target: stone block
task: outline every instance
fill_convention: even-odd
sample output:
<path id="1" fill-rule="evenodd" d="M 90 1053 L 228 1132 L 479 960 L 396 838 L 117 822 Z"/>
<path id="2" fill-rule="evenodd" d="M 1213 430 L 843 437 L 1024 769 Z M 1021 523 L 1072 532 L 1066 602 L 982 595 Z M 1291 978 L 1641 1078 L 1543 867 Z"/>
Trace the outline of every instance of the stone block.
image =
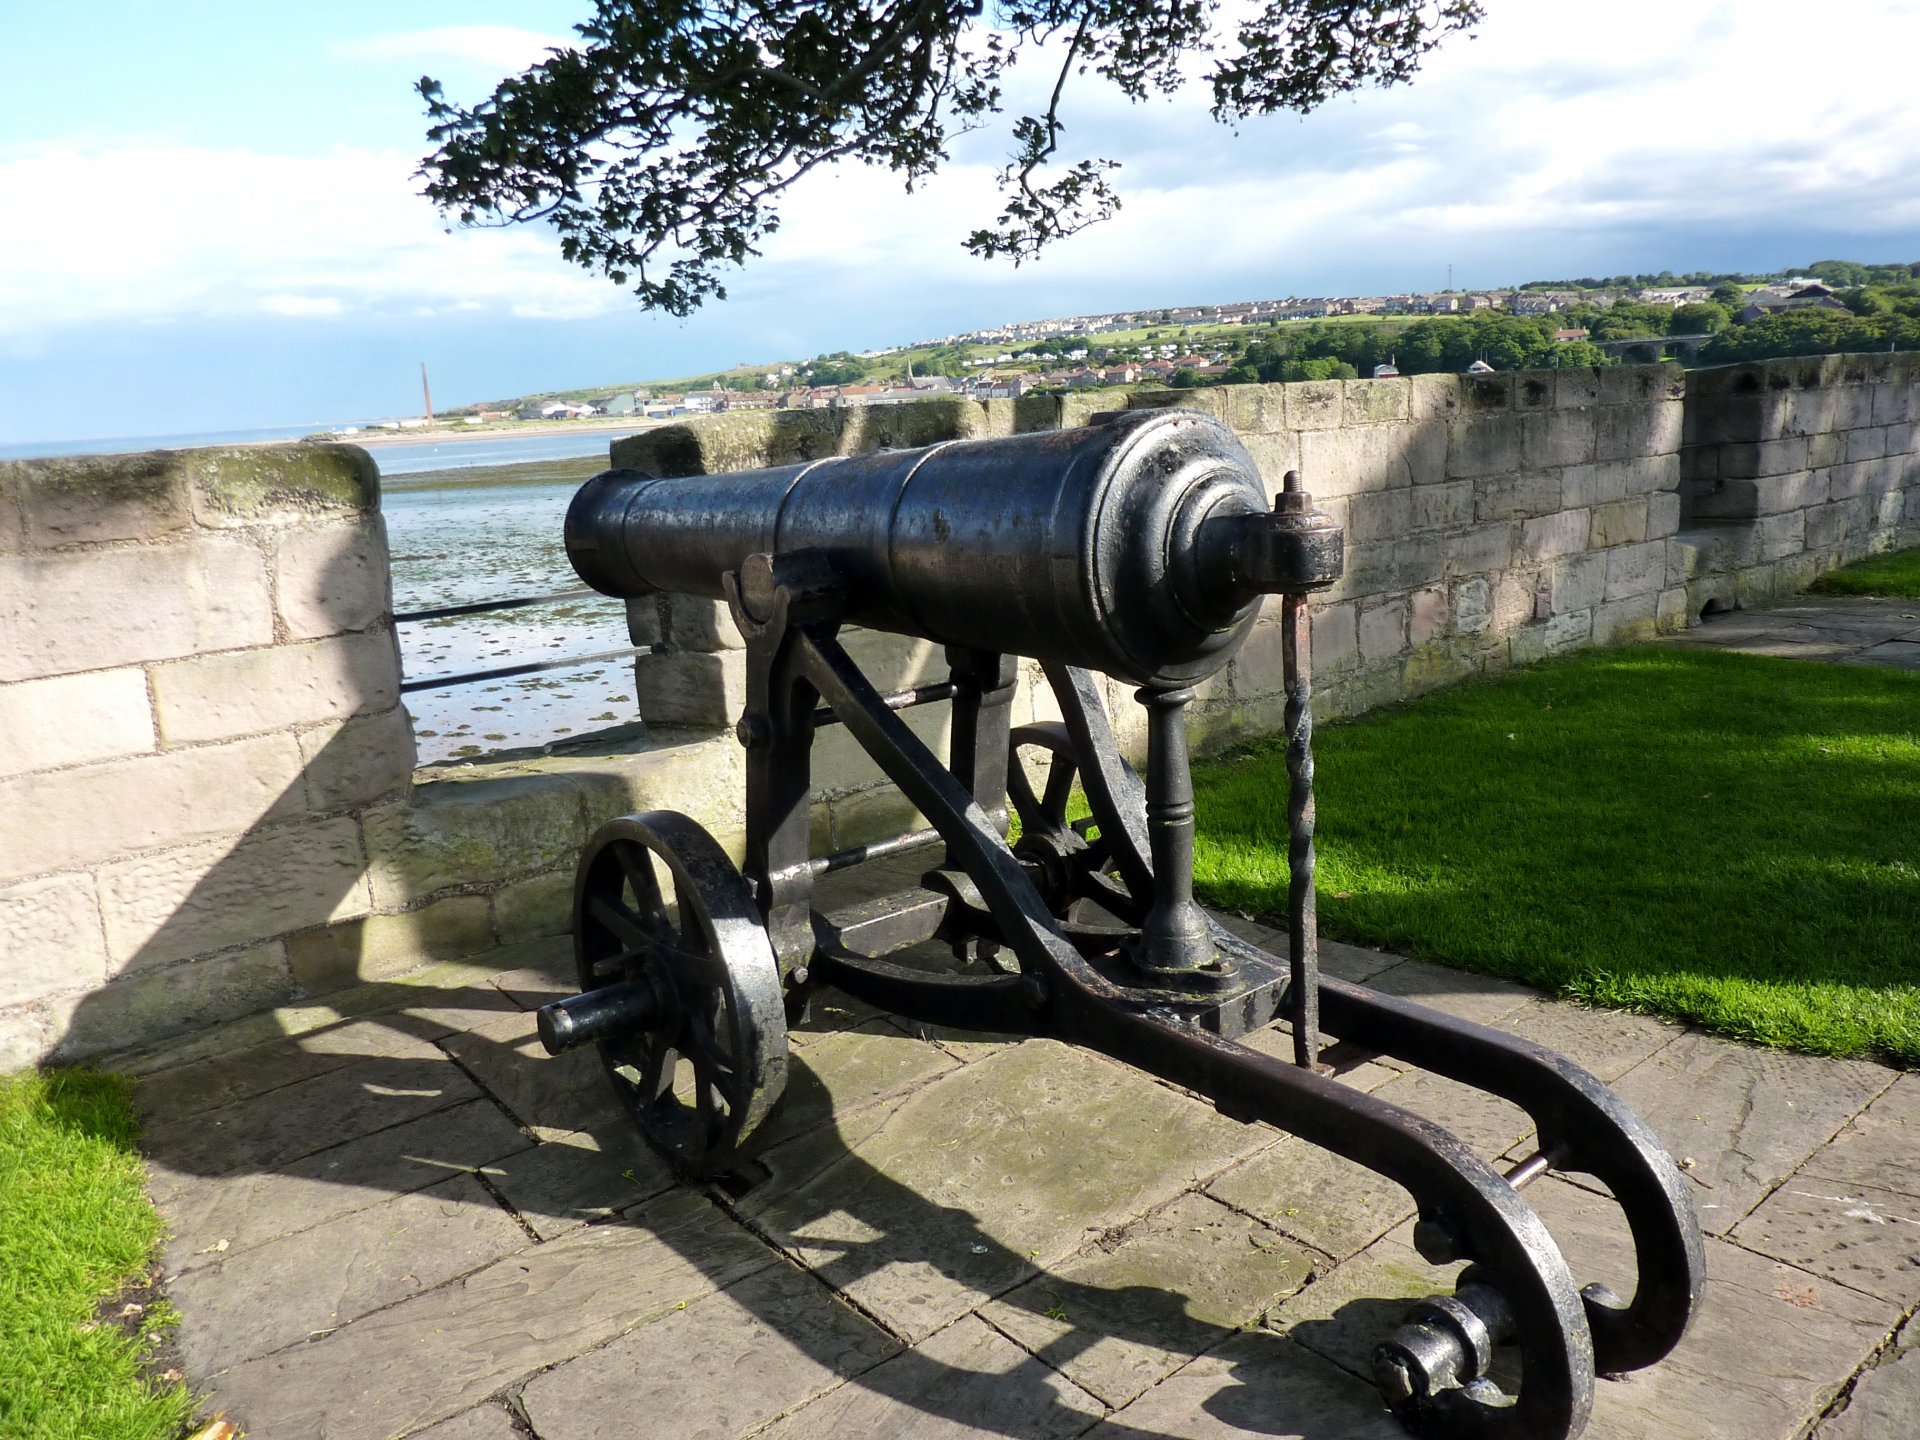
<path id="1" fill-rule="evenodd" d="M 1316 673 L 1329 673 L 1349 669 L 1358 663 L 1358 608 L 1351 602 L 1315 608 L 1312 613 L 1312 665 Z M 1274 649 L 1274 662 L 1271 668 L 1271 683 L 1262 685 L 1254 694 L 1279 693 L 1283 688 L 1279 660 L 1279 627 L 1268 627 Z"/>
<path id="2" fill-rule="evenodd" d="M 1830 1137 L 1886 1087 L 1893 1073 L 1869 1062 L 1833 1060 L 1749 1047 L 1689 1031 L 1617 1083 L 1619 1096 L 1645 1119 L 1673 1155 L 1693 1158 L 1692 1176 L 1713 1187 L 1701 1205 L 1701 1228 L 1711 1234 L 1725 1234 L 1786 1176 L 1826 1145 Z"/>
<path id="3" fill-rule="evenodd" d="M 1347 545 L 1343 577 L 1324 593 L 1330 598 L 1343 599 L 1379 593 L 1400 584 L 1426 583 L 1426 579 L 1402 581 L 1401 576 L 1410 573 L 1399 558 L 1412 551 L 1431 555 L 1429 580 L 1443 573 L 1440 542 L 1437 537 L 1422 537 L 1416 540 Z"/>
<path id="4" fill-rule="evenodd" d="M 1688 592 L 1683 586 L 1660 591 L 1657 600 L 1655 621 L 1657 630 L 1663 634 L 1679 633 L 1687 628 L 1691 622 L 1691 611 Z"/>
<path id="5" fill-rule="evenodd" d="M 1515 372 L 1513 379 L 1513 404 L 1517 410 L 1540 412 L 1556 407 L 1556 376 L 1551 369 L 1527 372 Z"/>
<path id="6" fill-rule="evenodd" d="M 1749 443 L 1779 438 L 1785 431 L 1790 412 L 1790 397 L 1784 392 L 1762 391 L 1745 394 L 1696 398 L 1689 406 L 1686 440 L 1688 444 L 1713 447 L 1728 443 Z"/>
<path id="7" fill-rule="evenodd" d="M 1464 374 L 1460 378 L 1463 411 L 1473 413 L 1507 411 L 1513 408 L 1513 374 Z"/>
<path id="8" fill-rule="evenodd" d="M 1496 631 L 1510 630 L 1537 618 L 1537 612 L 1544 608 L 1539 602 L 1542 579 L 1535 571 L 1517 571 L 1496 577 L 1493 590 L 1492 613 L 1493 626 Z"/>
<path id="9" fill-rule="evenodd" d="M 1593 508 L 1589 543 L 1592 548 L 1598 549 L 1644 541 L 1648 538 L 1648 501 L 1645 496 L 1606 503 Z"/>
<path id="10" fill-rule="evenodd" d="M 982 1316 L 1034 1354 L 1063 1354 L 1063 1374 L 1110 1406 L 1123 1406 L 1188 1362 L 1267 1313 L 1274 1304 L 1298 1290 L 1314 1273 L 1313 1255 L 1252 1219 L 1204 1196 L 1188 1193 L 1168 1208 L 984 1307 Z"/>
<path id="11" fill-rule="evenodd" d="M 1346 496 L 1439 481 L 1444 477 L 1445 427 L 1434 421 L 1305 432 L 1301 436 L 1301 470 L 1308 487 L 1317 496 Z"/>
<path id="12" fill-rule="evenodd" d="M 371 456 L 358 446 L 339 444 L 294 444 L 286 445 L 202 448 L 183 455 L 194 515 L 200 524 L 214 527 L 296 522 L 323 517 L 342 517 L 376 511 L 379 505 L 378 469 Z"/>
<path id="13" fill-rule="evenodd" d="M 590 1226 L 492 1264 L 448 1285 L 401 1300 L 313 1342 L 237 1365 L 220 1377 L 219 1403 L 253 1435 L 396 1434 L 457 1414 L 511 1383 L 679 1310 L 774 1263 L 773 1254 L 697 1193 L 676 1190 L 635 1212 L 636 1225 Z"/>
<path id="14" fill-rule="evenodd" d="M 738 1202 L 748 1221 L 901 1337 L 917 1342 L 1002 1291 L 1079 1250 L 1089 1237 L 1155 1209 L 1269 1138 L 1260 1130 L 1220 1119 L 1208 1108 L 1086 1051 L 1044 1040 L 1023 1042 L 942 1075 L 894 1104 L 871 1106 L 824 1129 L 766 1153 L 771 1178 Z"/>
<path id="15" fill-rule="evenodd" d="M 155 969 L 143 968 L 122 973 L 88 996 L 75 1008 L 55 1051 L 62 1060 L 73 1060 L 144 1044 L 165 1036 L 250 1014 L 284 1002 L 292 993 L 285 953 L 279 944 L 230 951 Z"/>
<path id="16" fill-rule="evenodd" d="M 211 1375 L 242 1360 L 306 1341 L 526 1246 L 527 1235 L 471 1175 L 459 1175 L 429 1189 L 393 1199 L 202 1267 L 172 1282 L 170 1294 L 187 1315 L 179 1335 L 184 1361 L 196 1374 Z"/>
<path id="17" fill-rule="evenodd" d="M 1870 427 L 1846 432 L 1846 445 L 1844 461 L 1848 463 L 1859 461 L 1880 459 L 1887 454 L 1887 444 L 1888 432 L 1886 427 Z"/>
<path id="18" fill-rule="evenodd" d="M 666 617 L 665 641 L 679 650 L 703 652 L 744 649 L 746 642 L 734 622 L 726 602 L 697 596 L 677 594 L 660 597 Z"/>
<path id="19" fill-rule="evenodd" d="M 1660 540 L 1642 543 L 1617 546 L 1608 552 L 1605 599 L 1614 601 L 1657 591 L 1665 585 L 1666 547 Z"/>
<path id="20" fill-rule="evenodd" d="M 1552 564 L 1548 573 L 1548 608 L 1557 613 L 1590 609 L 1604 598 L 1608 562 L 1605 554 L 1589 551 L 1563 557 Z"/>
<path id="21" fill-rule="evenodd" d="M 1871 389 L 1856 385 L 1819 384 L 1790 394 L 1784 430 L 1787 435 L 1808 436 L 1825 432 L 1842 432 L 1874 423 Z"/>
<path id="22" fill-rule="evenodd" d="M 1587 644 L 1593 637 L 1594 612 L 1581 610 L 1551 616 L 1542 628 L 1544 649 L 1547 654 L 1558 654 Z"/>
<path id="23" fill-rule="evenodd" d="M 1682 507 L 1680 495 L 1670 492 L 1658 492 L 1648 496 L 1647 539 L 1664 538 L 1675 534 L 1679 529 Z"/>
<path id="24" fill-rule="evenodd" d="M 148 1147 L 149 1190 L 172 1231 L 163 1256 L 167 1274 L 180 1274 L 399 1196 L 413 1193 L 528 1149 L 531 1142 L 509 1122 L 499 1107 L 466 1086 L 467 1101 L 446 1107 L 432 1106 L 423 1117 L 341 1140 L 333 1114 L 374 1098 L 363 1089 L 368 1080 L 391 1089 L 439 1089 L 443 1078 L 459 1074 L 429 1043 L 416 1042 L 396 1053 L 396 1060 L 370 1070 L 354 1062 L 323 1073 L 350 1068 L 360 1083 L 360 1095 L 342 1094 L 298 1073 L 282 1074 L 274 1089 L 324 1126 L 327 1148 L 254 1172 L 221 1173 L 223 1165 L 191 1166 L 204 1152 L 175 1157 L 173 1144 Z M 148 1124 L 170 1137 L 181 1133 L 181 1117 L 151 1110 Z M 217 1125 L 241 1116 L 253 1130 L 249 1106 L 214 1111 Z M 324 1044 L 322 1035 L 291 1042 L 296 1047 Z M 382 1025 L 385 1038 L 394 1038 L 392 1027 Z"/>
<path id="25" fill-rule="evenodd" d="M 567 935 L 571 930 L 575 872 L 568 868 L 502 886 L 493 896 L 495 925 L 503 945 L 544 937 Z"/>
<path id="26" fill-rule="evenodd" d="M 841 849 L 891 838 L 925 828 L 928 822 L 897 788 L 889 784 L 882 784 L 833 798 L 830 804 L 828 818 L 832 848 Z"/>
<path id="27" fill-rule="evenodd" d="M 1343 417 L 1345 425 L 1359 425 L 1408 420 L 1409 416 L 1411 385 L 1405 378 L 1345 380 Z"/>
<path id="28" fill-rule="evenodd" d="M 1409 399 L 1409 417 L 1414 420 L 1438 419 L 1443 420 L 1452 418 L 1461 409 L 1461 380 L 1457 374 L 1423 374 L 1407 377 Z"/>
<path id="29" fill-rule="evenodd" d="M 1804 511 L 1792 512 L 1764 517 L 1755 528 L 1762 563 L 1772 561 L 1804 549 Z"/>
<path id="30" fill-rule="evenodd" d="M 1408 624 L 1408 642 L 1416 648 L 1429 644 L 1445 636 L 1448 630 L 1449 614 L 1448 592 L 1443 588 L 1416 590 L 1410 598 L 1411 609 Z"/>
<path id="31" fill-rule="evenodd" d="M 1226 424 L 1244 438 L 1252 435 L 1271 434 L 1286 429 L 1286 393 L 1289 387 L 1283 384 L 1270 383 L 1266 384 L 1237 384 L 1224 387 L 1226 407 Z"/>
<path id="32" fill-rule="evenodd" d="M 1890 455 L 1908 455 L 1920 449 L 1920 422 L 1907 422 L 1886 426 L 1886 453 Z"/>
<path id="33" fill-rule="evenodd" d="M 1600 403 L 1602 388 L 1598 367 L 1570 366 L 1554 370 L 1555 388 L 1554 404 L 1562 408 L 1596 405 Z"/>
<path id="34" fill-rule="evenodd" d="M 156 745 L 144 671 L 135 667 L 0 685 L 0 736 L 7 737 L 0 749 L 0 777 L 151 752 Z"/>
<path id="35" fill-rule="evenodd" d="M 1519 541 L 1515 549 L 1514 559 L 1521 564 L 1540 564 L 1587 550 L 1592 517 L 1587 509 L 1567 509 L 1556 513 L 1526 520 L 1522 523 Z"/>
<path id="36" fill-rule="evenodd" d="M 299 750 L 292 735 L 280 735 L 106 762 L 70 771 L 43 772 L 0 781 L 0 878 L 53 871 L 150 848 L 237 833 L 268 820 L 296 816 L 305 810 Z"/>
<path id="37" fill-rule="evenodd" d="M 1485 578 L 1474 578 L 1461 581 L 1452 587 L 1450 608 L 1456 631 L 1463 634 L 1478 634 L 1488 629 L 1491 623 L 1491 588 Z"/>
<path id="38" fill-rule="evenodd" d="M 490 883 L 572 867 L 597 817 L 619 813 L 626 800 L 614 776 L 556 773 L 431 782 L 413 787 L 410 802 L 369 810 L 363 819 L 374 900 L 380 909 L 393 911 L 444 888 Z M 676 806 L 696 814 L 705 813 L 695 804 Z"/>
<path id="39" fill-rule="evenodd" d="M 1358 618 L 1358 646 L 1363 663 L 1376 663 L 1395 658 L 1407 648 L 1407 630 L 1408 608 L 1403 601 L 1395 601 L 1360 612 Z"/>
<path id="40" fill-rule="evenodd" d="M 1289 428 L 1302 431 L 1336 428 L 1344 423 L 1344 382 L 1336 380 L 1295 382 L 1287 385 L 1286 417 Z"/>
<path id="41" fill-rule="evenodd" d="M 1101 1404 L 1039 1358 L 1028 1353 L 975 1316 L 968 1316 L 907 1354 L 895 1357 L 854 1383 L 841 1385 L 755 1434 L 758 1440 L 904 1440 L 909 1436 L 948 1440 L 985 1440 L 989 1437 L 1018 1436 L 1025 1440 L 1064 1440 L 1084 1434 L 1102 1413 Z"/>
<path id="42" fill-rule="evenodd" d="M 6 957 L 0 968 L 0 1006 L 26 1004 L 61 993 L 98 987 L 107 977 L 107 953 L 91 874 L 69 874 L 0 888 L 0 954 Z"/>
<path id="43" fill-rule="evenodd" d="M 114 970 L 158 965 L 228 947 L 246 944 L 366 913 L 368 896 L 358 830 L 352 819 L 337 819 L 271 828 L 241 839 L 187 847 L 105 865 L 99 870 L 98 887 L 109 952 Z"/>
<path id="44" fill-rule="evenodd" d="M 641 717 L 651 725 L 688 726 L 711 730 L 730 728 L 743 712 L 746 701 L 746 667 L 744 650 L 706 653 L 680 651 L 638 657 L 635 667 L 636 697 Z"/>
<path id="45" fill-rule="evenodd" d="M 1447 536 L 1443 542 L 1445 576 L 1476 574 L 1503 569 L 1515 560 L 1513 545 L 1513 526 L 1504 522 L 1497 522 Z M 1403 582 L 1411 587 L 1438 578 L 1407 574 Z"/>
<path id="46" fill-rule="evenodd" d="M 1320 499 L 1313 475 L 1303 470 L 1301 463 L 1301 435 L 1294 430 L 1268 433 L 1251 433 L 1240 437 L 1257 468 L 1264 489 L 1270 498 L 1282 490 L 1286 473 L 1290 470 L 1301 470 L 1306 488 Z"/>
<path id="47" fill-rule="evenodd" d="M 1679 452 L 1681 446 L 1684 404 L 1679 401 L 1655 401 L 1650 403 L 1605 407 L 1599 411 L 1593 458 L 1597 461 L 1632 459 Z"/>
<path id="48" fill-rule="evenodd" d="M 149 452 L 141 454 L 61 457 L 0 463 L 0 489 L 17 497 L 27 542 L 38 548 L 54 548 L 71 544 L 152 539 L 190 526 L 191 516 L 177 453 Z"/>
<path id="49" fill-rule="evenodd" d="M 1596 415 L 1611 416 L 1614 412 L 1578 408 L 1542 410 L 1527 415 L 1524 422 L 1522 452 L 1524 465 L 1536 469 L 1582 464 L 1594 460 L 1597 428 Z"/>
<path id="50" fill-rule="evenodd" d="M 1129 1440 L 1150 1435 L 1159 1440 L 1352 1440 L 1403 1440 L 1405 1432 L 1383 1412 L 1368 1383 L 1268 1328 L 1251 1328 L 1193 1361 L 1090 1432 L 1086 1440 Z"/>
<path id="51" fill-rule="evenodd" d="M 276 606 L 287 635 L 296 641 L 365 630 L 384 620 L 391 612 L 389 563 L 384 524 L 376 514 L 352 522 L 282 530 L 273 537 Z"/>
<path id="52" fill-rule="evenodd" d="M 1854 514 L 1852 507 L 1844 504 L 1827 504 L 1810 509 L 1805 513 L 1803 535 L 1805 547 L 1811 551 L 1832 549 L 1840 545 L 1854 527 L 1852 523 Z"/>
<path id="53" fill-rule="evenodd" d="M 1559 510 L 1562 504 L 1560 480 L 1557 474 L 1529 472 L 1490 477 L 1474 482 L 1475 518 L 1482 522 L 1539 516 Z"/>
<path id="54" fill-rule="evenodd" d="M 1716 1239 L 1705 1245 L 1706 1291 L 1689 1333 L 1673 1354 L 1624 1383 L 1602 1381 L 1597 1387 L 1590 1432 L 1597 1437 L 1670 1437 L 1674 1440 L 1783 1440 L 1828 1430 L 1811 1428 L 1862 1362 L 1878 1348 L 1900 1313 L 1897 1308 Z M 1549 1177 L 1527 1195 L 1557 1240 L 1573 1274 L 1622 1289 L 1633 1281 L 1633 1261 L 1616 1202 Z M 1709 1214 L 1714 1194 L 1694 1186 L 1696 1204 Z"/>
<path id="55" fill-rule="evenodd" d="M 391 632 L 382 630 L 332 639 L 199 656 L 158 665 L 150 672 L 161 739 L 170 746 L 226 739 L 390 710 L 398 703 L 400 676 L 398 656 Z"/>
<path id="56" fill-rule="evenodd" d="M 1454 528 L 1474 523 L 1477 482 L 1471 481 L 1416 486 L 1411 493 L 1410 523 L 1414 531 Z"/>
<path id="57" fill-rule="evenodd" d="M 356 984 L 391 979 L 435 962 L 460 959 L 492 949 L 496 943 L 489 900 L 481 895 L 450 896 L 414 910 L 392 914 L 372 914 L 287 938 L 286 943 L 293 980 L 308 994 L 319 994 Z"/>
<path id="58" fill-rule="evenodd" d="M 1822 431 L 1808 437 L 1808 463 L 1810 468 L 1824 468 L 1844 463 L 1846 459 L 1847 440 L 1848 432 L 1838 431 Z"/>
<path id="59" fill-rule="evenodd" d="M 1831 471 L 1801 471 L 1755 479 L 1727 479 L 1717 482 L 1714 488 L 1696 493 L 1692 498 L 1692 515 L 1700 519 L 1749 519 L 1824 504 L 1828 498 Z"/>
<path id="60" fill-rule="evenodd" d="M 1523 418 L 1503 414 L 1477 417 L 1464 416 L 1451 424 L 1445 474 L 1447 478 L 1469 478 L 1510 473 L 1521 468 L 1525 427 Z"/>
<path id="61" fill-rule="evenodd" d="M 1505 638 L 1508 658 L 1512 665 L 1523 665 L 1537 662 L 1547 656 L 1545 624 L 1537 624 L 1520 627 L 1508 632 Z"/>
<path id="62" fill-rule="evenodd" d="M 883 693 L 946 680 L 950 672 L 942 646 L 924 639 L 883 631 L 849 627 L 841 632 L 841 643 L 871 682 Z"/>
<path id="63" fill-rule="evenodd" d="M 168 543 L 125 549 L 10 556 L 0 562 L 0 682 L 102 669 L 273 641 L 274 618 L 265 560 L 259 549 L 238 536 L 191 535 Z"/>
<path id="64" fill-rule="evenodd" d="M 1609 406 L 1682 399 L 1686 392 L 1688 371 L 1676 363 L 1663 363 L 1655 365 L 1626 365 L 1602 367 L 1597 372 L 1600 383 L 1599 403 Z"/>
<path id="65" fill-rule="evenodd" d="M 1719 453 L 1719 474 L 1724 478 L 1752 478 L 1804 471 L 1808 464 L 1808 443 L 1805 436 L 1791 436 L 1778 440 L 1745 444 L 1731 444 L 1721 447 Z"/>
<path id="66" fill-rule="evenodd" d="M 1837 501 L 1870 494 L 1881 493 L 1898 487 L 1902 477 L 1900 463 L 1883 458 L 1838 465 L 1823 473 L 1827 480 L 1825 497 Z"/>
<path id="67" fill-rule="evenodd" d="M 1679 456 L 1675 455 L 1645 459 L 1599 462 L 1590 466 L 1571 467 L 1562 473 L 1563 502 L 1570 508 L 1609 502 L 1637 495 L 1678 489 L 1680 475 Z"/>
<path id="68" fill-rule="evenodd" d="M 1354 543 L 1396 539 L 1409 534 L 1412 529 L 1412 501 L 1415 491 L 1409 487 L 1384 492 L 1359 494 L 1352 497 L 1348 505 L 1347 538 Z"/>
<path id="69" fill-rule="evenodd" d="M 1909 424 L 1920 420 L 1920 381 L 1910 378 L 1904 383 L 1876 385 L 1871 391 L 1870 420 L 1874 425 L 1892 425 Z"/>
<path id="70" fill-rule="evenodd" d="M 367 805 L 405 791 L 410 785 L 417 757 L 411 723 L 405 710 L 397 707 L 384 713 L 357 717 L 342 723 L 303 730 L 298 737 L 303 763 L 308 807 L 322 813 Z"/>
<path id="71" fill-rule="evenodd" d="M 557 1440 L 627 1440 L 633 1433 L 632 1416 L 647 1416 L 647 1440 L 696 1440 L 745 1434 L 862 1374 L 900 1346 L 792 1266 L 776 1266 L 747 1279 L 733 1290 L 709 1295 L 638 1328 L 611 1343 L 535 1376 L 521 1394 L 521 1404 L 532 1423 Z"/>

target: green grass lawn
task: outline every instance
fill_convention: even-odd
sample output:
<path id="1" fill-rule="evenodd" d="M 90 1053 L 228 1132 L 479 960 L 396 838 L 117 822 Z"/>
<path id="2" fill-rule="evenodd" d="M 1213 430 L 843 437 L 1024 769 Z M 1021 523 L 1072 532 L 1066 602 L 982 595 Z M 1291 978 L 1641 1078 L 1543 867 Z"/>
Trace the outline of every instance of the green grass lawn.
<path id="1" fill-rule="evenodd" d="M 85 1070 L 0 1076 L 0 1435 L 10 1440 L 169 1440 L 182 1433 L 195 1407 L 184 1383 L 149 1382 L 142 1374 L 144 1359 L 172 1313 L 162 1303 L 121 1321 L 123 1287 L 143 1279 L 161 1232 L 161 1220 L 145 1196 L 128 1080 Z"/>
<path id="2" fill-rule="evenodd" d="M 1825 573 L 1817 578 L 1809 588 L 1816 593 L 1907 598 L 1920 598 L 1920 547 L 1872 556 Z"/>
<path id="3" fill-rule="evenodd" d="M 1873 1055 L 1920 1067 L 1920 674 L 1693 650 L 1642 647 L 1594 651 L 1448 690 L 1350 723 L 1324 727 L 1317 736 L 1320 923 L 1324 934 L 1539 985 L 1567 997 L 1689 1020 L 1742 1039 L 1835 1055 Z M 1210 902 L 1269 917 L 1285 910 L 1285 776 L 1282 750 L 1273 746 L 1198 766 L 1200 887 Z"/>

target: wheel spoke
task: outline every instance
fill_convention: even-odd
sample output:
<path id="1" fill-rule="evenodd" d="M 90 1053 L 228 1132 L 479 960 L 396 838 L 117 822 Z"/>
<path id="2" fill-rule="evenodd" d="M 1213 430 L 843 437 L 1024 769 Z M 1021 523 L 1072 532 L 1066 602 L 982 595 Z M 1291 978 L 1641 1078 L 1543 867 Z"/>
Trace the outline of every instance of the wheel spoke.
<path id="1" fill-rule="evenodd" d="M 587 897 L 587 909 L 592 916 L 630 946 L 643 951 L 658 945 L 662 937 L 648 926 L 644 920 L 619 901 L 602 894 L 592 894 Z"/>
<path id="2" fill-rule="evenodd" d="M 1047 820 L 1056 828 L 1066 824 L 1066 809 L 1077 773 L 1077 767 L 1069 755 L 1055 754 L 1050 765 L 1042 808 Z"/>
<path id="3" fill-rule="evenodd" d="M 649 916 L 664 915 L 665 905 L 651 851 L 634 843 L 621 843 L 613 847 L 614 856 L 625 876 L 640 912 Z"/>

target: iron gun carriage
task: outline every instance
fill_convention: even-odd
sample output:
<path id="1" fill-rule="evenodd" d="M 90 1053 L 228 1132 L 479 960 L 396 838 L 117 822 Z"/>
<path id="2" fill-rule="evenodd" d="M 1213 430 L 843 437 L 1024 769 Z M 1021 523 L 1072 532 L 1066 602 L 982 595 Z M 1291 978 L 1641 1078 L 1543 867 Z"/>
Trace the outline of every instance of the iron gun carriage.
<path id="1" fill-rule="evenodd" d="M 1652 1365 L 1680 1341 L 1704 1284 L 1703 1244 L 1681 1172 L 1640 1120 L 1596 1078 L 1539 1045 L 1319 973 L 1314 903 L 1309 594 L 1339 579 L 1344 538 L 1290 474 L 1271 506 L 1252 461 L 1229 429 L 1192 411 L 1111 415 L 1083 428 L 832 459 L 742 474 L 666 478 L 616 469 L 586 483 L 567 514 L 567 550 L 594 587 L 629 599 L 658 591 L 725 599 L 747 645 L 745 866 L 688 817 L 662 810 L 611 821 L 588 843 L 575 893 L 579 993 L 540 1011 L 541 1039 L 553 1053 L 592 1042 L 638 1127 L 688 1174 L 712 1177 L 740 1164 L 782 1092 L 789 1022 L 824 985 L 916 1021 L 1080 1043 L 1198 1093 L 1235 1120 L 1264 1121 L 1388 1176 L 1417 1202 L 1416 1247 L 1433 1264 L 1468 1261 L 1452 1292 L 1421 1303 L 1375 1350 L 1375 1380 L 1401 1421 L 1425 1436 L 1560 1440 L 1585 1426 L 1596 1376 Z M 1289 954 L 1272 956 L 1221 927 L 1192 897 L 1194 814 L 1185 727 L 1194 687 L 1230 662 L 1272 594 L 1280 597 L 1289 796 Z M 1514 1102 L 1533 1118 L 1539 1151 L 1503 1173 L 1437 1124 L 1335 1080 L 1323 1031 L 1347 1054 L 1388 1055 Z M 810 757 L 817 730 L 842 725 L 932 828 L 828 855 L 810 852 Z M 1600 1284 L 1581 1287 L 1521 1189 L 1548 1169 L 1594 1177 L 1620 1204 L 1636 1248 L 1637 1288 L 1625 1301 Z M 944 645 L 949 679 L 883 695 L 848 654 L 839 631 L 855 623 Z M 916 887 L 831 916 L 813 902 L 819 877 L 919 845 L 940 846 Z M 1103 674 L 1136 685 L 1148 732 L 1144 777 L 1121 756 L 1103 698 Z M 1020 655 L 1039 662 L 1062 719 L 1048 724 L 1010 723 Z M 952 706 L 945 763 L 897 712 L 934 701 Z M 1252 1029 L 1290 1026 L 1292 1064 L 1236 1043 Z M 957 972 L 907 963 L 929 940 L 972 961 Z"/>

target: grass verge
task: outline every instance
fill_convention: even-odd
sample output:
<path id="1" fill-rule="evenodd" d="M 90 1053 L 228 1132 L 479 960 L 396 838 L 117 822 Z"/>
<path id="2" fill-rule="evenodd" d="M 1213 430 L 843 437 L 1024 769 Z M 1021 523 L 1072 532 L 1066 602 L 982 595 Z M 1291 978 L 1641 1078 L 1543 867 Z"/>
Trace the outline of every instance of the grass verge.
<path id="1" fill-rule="evenodd" d="M 1871 556 L 1824 573 L 1814 580 L 1809 589 L 1815 593 L 1903 598 L 1920 598 L 1920 547 Z"/>
<path id="2" fill-rule="evenodd" d="M 1920 1067 L 1920 675 L 1705 651 L 1638 647 L 1590 652 L 1449 690 L 1349 723 L 1325 727 L 1316 737 L 1320 916 L 1324 934 L 1542 986 L 1565 997 L 1690 1020 L 1738 1039 Z M 1271 916 L 1286 904 L 1284 752 L 1269 746 L 1198 766 L 1198 883 L 1209 902 Z"/>
<path id="3" fill-rule="evenodd" d="M 185 1383 L 148 1381 L 143 1364 L 172 1314 L 162 1303 L 137 1316 L 118 1316 L 125 1287 L 143 1281 L 161 1233 L 161 1221 L 144 1193 L 129 1080 L 82 1069 L 0 1076 L 0 1434 L 12 1440 L 169 1440 L 182 1433 L 195 1407 Z"/>

